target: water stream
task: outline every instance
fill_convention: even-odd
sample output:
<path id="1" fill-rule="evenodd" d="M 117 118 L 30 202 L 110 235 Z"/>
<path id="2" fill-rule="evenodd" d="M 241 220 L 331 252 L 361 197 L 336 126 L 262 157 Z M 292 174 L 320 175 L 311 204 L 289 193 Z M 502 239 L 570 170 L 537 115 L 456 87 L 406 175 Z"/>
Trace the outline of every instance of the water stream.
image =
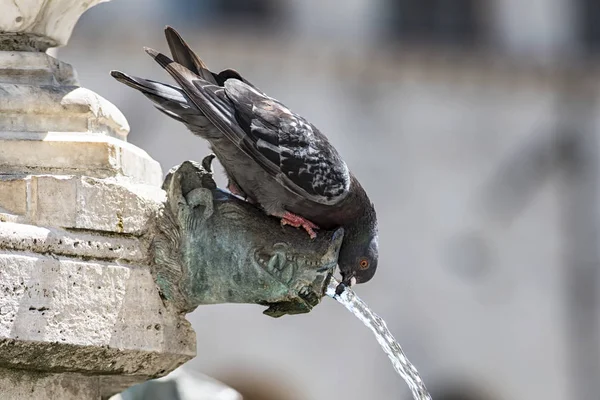
<path id="1" fill-rule="evenodd" d="M 431 397 L 427 390 L 423 381 L 414 365 L 407 358 L 398 342 L 395 339 L 387 327 L 385 321 L 371 310 L 350 288 L 346 288 L 340 295 L 336 295 L 336 289 L 339 283 L 336 279 L 332 278 L 329 283 L 326 292 L 327 295 L 335 299 L 351 312 L 369 328 L 374 334 L 378 342 L 391 361 L 395 370 L 405 381 L 411 390 L 414 400 L 431 400 Z"/>

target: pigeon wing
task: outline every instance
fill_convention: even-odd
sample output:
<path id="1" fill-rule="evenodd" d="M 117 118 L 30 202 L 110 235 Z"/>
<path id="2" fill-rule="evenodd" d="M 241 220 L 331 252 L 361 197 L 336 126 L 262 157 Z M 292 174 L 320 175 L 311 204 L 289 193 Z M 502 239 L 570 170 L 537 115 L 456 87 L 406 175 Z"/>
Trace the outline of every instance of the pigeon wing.
<path id="1" fill-rule="evenodd" d="M 277 180 L 290 190 L 314 202 L 331 205 L 343 199 L 349 190 L 350 176 L 348 168 L 338 153 L 323 134 L 305 119 L 289 110 L 285 105 L 265 95 L 254 88 L 238 80 L 230 79 L 225 82 L 225 93 L 234 106 L 235 112 L 235 121 L 244 133 L 243 143 L 243 151 L 250 147 L 249 151 L 263 168 L 273 171 Z"/>
<path id="2" fill-rule="evenodd" d="M 166 56 L 151 49 L 145 50 L 172 75 L 191 102 L 232 142 L 253 159 L 266 171 L 289 190 L 306 199 L 320 204 L 335 205 L 346 196 L 350 187 L 350 174 L 346 165 L 337 152 L 324 136 L 311 124 L 276 100 L 267 96 L 250 84 L 233 77 L 224 81 L 224 86 L 216 85 L 204 79 Z"/>

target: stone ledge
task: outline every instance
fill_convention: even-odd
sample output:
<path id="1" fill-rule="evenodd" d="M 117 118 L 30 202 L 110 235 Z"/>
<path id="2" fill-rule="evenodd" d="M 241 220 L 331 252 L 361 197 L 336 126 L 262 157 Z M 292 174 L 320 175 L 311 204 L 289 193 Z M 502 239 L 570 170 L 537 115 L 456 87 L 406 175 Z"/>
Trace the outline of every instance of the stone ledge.
<path id="1" fill-rule="evenodd" d="M 58 373 L 46 373 L 39 371 L 12 369 L 0 369 L 1 400 L 107 400 L 131 386 L 149 379 L 151 377 L 136 375 L 104 375 L 96 376 L 77 373 L 62 372 Z"/>
<path id="2" fill-rule="evenodd" d="M 0 15 L 0 30 L 3 36 L 7 35 L 24 36 L 30 38 L 23 43 L 16 41 L 11 47 L 23 48 L 29 51 L 44 51 L 49 47 L 58 47 L 66 44 L 79 17 L 89 8 L 105 0 L 55 0 L 51 1 L 43 0 L 13 0 L 3 4 L 2 11 Z"/>
<path id="3" fill-rule="evenodd" d="M 42 371 L 58 373 L 65 372 L 75 372 L 90 375 L 126 375 L 139 376 L 141 381 L 151 378 L 159 377 L 175 369 L 193 357 L 196 354 L 183 355 L 179 353 L 148 351 L 141 349 L 118 349 L 109 347 L 101 348 L 47 342 L 0 339 L 0 367 L 5 368 Z"/>
<path id="4" fill-rule="evenodd" d="M 79 84 L 73 67 L 69 64 L 52 57 L 45 53 L 39 52 L 7 51 L 0 51 L 0 82 L 8 82 L 17 84 L 36 85 L 47 85 L 54 86 L 65 85 L 78 86 Z"/>
<path id="5" fill-rule="evenodd" d="M 6 210 L 1 207 L 0 208 L 0 223 L 5 222 L 16 223 L 19 221 L 19 217 L 16 215 L 10 213 Z"/>
<path id="6" fill-rule="evenodd" d="M 125 140 L 129 130 L 128 122 L 120 111 L 111 103 L 99 95 L 90 90 L 76 86 L 35 86 L 7 83 L 0 83 L 0 113 L 3 117 L 0 121 L 0 131 L 13 132 L 88 132 L 102 134 Z"/>
<path id="7" fill-rule="evenodd" d="M 3 211 L 9 213 L 19 215 L 24 215 L 27 211 L 27 181 L 23 179 L 3 178 L 0 174 L 0 205 Z"/>
<path id="8" fill-rule="evenodd" d="M 40 370 L 55 372 L 71 371 L 97 375 L 108 374 L 129 374 L 159 377 L 195 356 L 195 335 L 189 323 L 180 315 L 175 315 L 166 310 L 160 298 L 149 270 L 130 265 L 101 262 L 90 262 L 22 252 L 0 251 L 0 363 L 0 367 Z"/>
<path id="9" fill-rule="evenodd" d="M 98 377 L 86 376 L 79 374 L 63 374 L 33 373 L 29 371 L 0 369 L 0 386 L 2 390 L 1 398 L 7 400 L 46 400 L 50 399 L 71 400 L 85 400 L 92 399 L 96 400 L 101 398 L 101 390 Z"/>
<path id="10" fill-rule="evenodd" d="M 135 182 L 158 186 L 162 184 L 163 174 L 159 163 L 152 159 L 146 152 L 131 144 L 117 139 L 101 135 L 74 132 L 66 133 L 53 132 L 47 133 L 0 132 L 0 170 L 4 174 L 51 174 L 89 176 L 98 178 L 117 177 L 121 176 L 128 177 Z"/>
<path id="11" fill-rule="evenodd" d="M 81 232 L 69 232 L 61 229 L 49 228 L 13 223 L 0 223 L 0 249 L 23 251 L 32 251 L 36 253 L 58 255 L 100 260 L 116 260 L 128 262 L 143 262 L 145 257 L 142 248 L 142 244 L 138 238 L 133 237 L 103 236 L 98 234 Z"/>
<path id="12" fill-rule="evenodd" d="M 35 175 L 19 176 L 4 175 L 0 180 L 0 208 L 9 211 L 23 211 L 23 207 L 10 199 L 26 199 L 26 212 L 11 221 L 25 224 L 117 233 L 122 233 L 140 236 L 147 231 L 148 218 L 164 199 L 166 195 L 159 187 L 132 183 L 128 180 L 111 178 L 103 179 L 75 176 Z"/>

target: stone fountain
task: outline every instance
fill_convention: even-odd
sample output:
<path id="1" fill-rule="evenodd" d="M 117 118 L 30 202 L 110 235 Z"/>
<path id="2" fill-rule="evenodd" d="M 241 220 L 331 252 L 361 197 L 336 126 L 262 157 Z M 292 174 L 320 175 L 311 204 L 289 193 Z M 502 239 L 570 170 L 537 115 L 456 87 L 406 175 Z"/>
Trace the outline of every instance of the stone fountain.
<path id="1" fill-rule="evenodd" d="M 0 385 L 3 399 L 92 399 L 105 398 L 136 382 L 167 373 L 195 355 L 195 334 L 181 314 L 169 312 L 159 297 L 147 263 L 148 240 L 144 236 L 151 216 L 165 198 L 161 188 L 162 174 L 161 167 L 142 150 L 126 142 L 129 127 L 126 120 L 116 107 L 95 93 L 79 86 L 75 70 L 69 65 L 46 54 L 47 48 L 65 45 L 75 24 L 82 13 L 99 2 L 86 0 L 0 0 L 0 174 L 0 370 Z"/>

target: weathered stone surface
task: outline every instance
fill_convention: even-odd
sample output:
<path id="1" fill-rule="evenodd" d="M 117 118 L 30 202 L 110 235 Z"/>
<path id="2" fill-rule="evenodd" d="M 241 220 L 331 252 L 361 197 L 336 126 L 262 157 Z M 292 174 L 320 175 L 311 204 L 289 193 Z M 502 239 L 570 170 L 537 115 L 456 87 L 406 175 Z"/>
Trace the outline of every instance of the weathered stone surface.
<path id="1" fill-rule="evenodd" d="M 156 290 L 150 271 L 122 263 L 110 263 L 28 253 L 0 251 L 0 270 L 2 274 L 0 285 L 0 366 L 10 368 L 21 368 L 48 371 L 71 371 L 95 374 L 127 374 L 147 376 L 157 376 L 175 368 L 195 355 L 195 336 L 188 323 L 180 316 L 167 312 Z"/>
<path id="2" fill-rule="evenodd" d="M 78 86 L 79 84 L 77 79 L 76 72 L 70 64 L 61 61 L 45 53 L 37 53 L 17 51 L 0 51 L 0 82 L 26 85 L 49 86 Z"/>
<path id="3" fill-rule="evenodd" d="M 125 140 L 130 129 L 125 117 L 113 104 L 97 94 L 87 89 L 79 87 L 75 70 L 68 64 L 60 61 L 44 53 L 33 53 L 14 51 L 0 51 L 0 116 L 0 130 L 5 138 L 35 139 L 40 140 L 46 138 L 40 134 L 54 132 L 70 132 L 103 134 Z"/>
<path id="4" fill-rule="evenodd" d="M 125 118 L 115 106 L 97 94 L 87 89 L 76 86 L 34 86 L 11 83 L 0 83 L 0 114 L 4 116 L 0 121 L 0 132 L 43 132 L 84 132 L 99 133 L 125 140 L 129 131 L 129 126 Z"/>
<path id="5" fill-rule="evenodd" d="M 0 369 L 0 382 L 1 398 L 8 400 L 47 400 L 51 399 L 70 400 L 101 400 L 101 388 L 97 377 L 87 376 L 79 374 L 63 373 L 64 374 L 34 373 L 28 371 Z"/>
<path id="6" fill-rule="evenodd" d="M 125 179 L 100 179 L 82 176 L 52 175 L 35 175 L 21 177 L 9 176 L 0 181 L 0 208 L 9 212 L 16 211 L 20 216 L 16 221 L 35 225 L 141 235 L 145 232 L 149 217 L 164 199 L 164 192 L 157 187 L 141 184 L 134 184 Z M 18 205 L 13 199 L 26 199 L 25 204 Z"/>
<path id="7" fill-rule="evenodd" d="M 159 186 L 162 180 L 162 171 L 160 165 L 145 152 L 135 146 L 120 140 L 104 136 L 91 134 L 61 133 L 38 134 L 41 140 L 33 140 L 31 134 L 17 134 L 7 139 L 8 133 L 0 133 L 0 174 L 41 174 L 84 175 L 99 178 L 125 176 L 136 182 Z"/>
<path id="8" fill-rule="evenodd" d="M 0 23 L 0 49 L 17 49 L 29 51 L 44 51 L 48 48 L 62 46 L 66 44 L 79 17 L 89 8 L 105 0 L 90 0 L 86 1 L 76 0 L 3 0 L 1 4 Z"/>
<path id="9" fill-rule="evenodd" d="M 92 91 L 79 87 L 76 74 L 71 66 L 43 53 L 47 48 L 66 44 L 74 24 L 84 11 L 103 0 L 0 0 L 0 399 L 95 399 L 105 399 L 135 383 L 168 373 L 195 355 L 195 333 L 182 315 L 166 308 L 160 297 L 148 265 L 148 241 L 145 235 L 152 226 L 151 220 L 164 198 L 161 166 L 140 149 L 125 142 L 130 126 L 115 106 Z"/>
<path id="10" fill-rule="evenodd" d="M 9 222 L 16 223 L 19 219 L 20 218 L 16 215 L 12 214 L 0 207 L 0 222 Z"/>
<path id="11" fill-rule="evenodd" d="M 26 213 L 27 205 L 27 183 L 24 179 L 20 179 L 9 176 L 0 176 L 0 207 L 6 211 L 14 214 L 23 215 Z"/>
<path id="12" fill-rule="evenodd" d="M 77 373 L 48 373 L 24 370 L 0 369 L 0 399 L 5 400 L 105 400 L 129 387 L 147 378 L 142 376 L 115 375 L 93 376 Z"/>
<path id="13" fill-rule="evenodd" d="M 33 252 L 43 254 L 49 254 L 76 257 L 83 257 L 87 259 L 110 260 L 117 260 L 121 262 L 144 262 L 145 256 L 145 246 L 140 239 L 128 236 L 104 236 L 98 233 L 76 232 L 69 232 L 61 229 L 41 227 L 15 223 L 0 223 L 0 249 Z"/>

